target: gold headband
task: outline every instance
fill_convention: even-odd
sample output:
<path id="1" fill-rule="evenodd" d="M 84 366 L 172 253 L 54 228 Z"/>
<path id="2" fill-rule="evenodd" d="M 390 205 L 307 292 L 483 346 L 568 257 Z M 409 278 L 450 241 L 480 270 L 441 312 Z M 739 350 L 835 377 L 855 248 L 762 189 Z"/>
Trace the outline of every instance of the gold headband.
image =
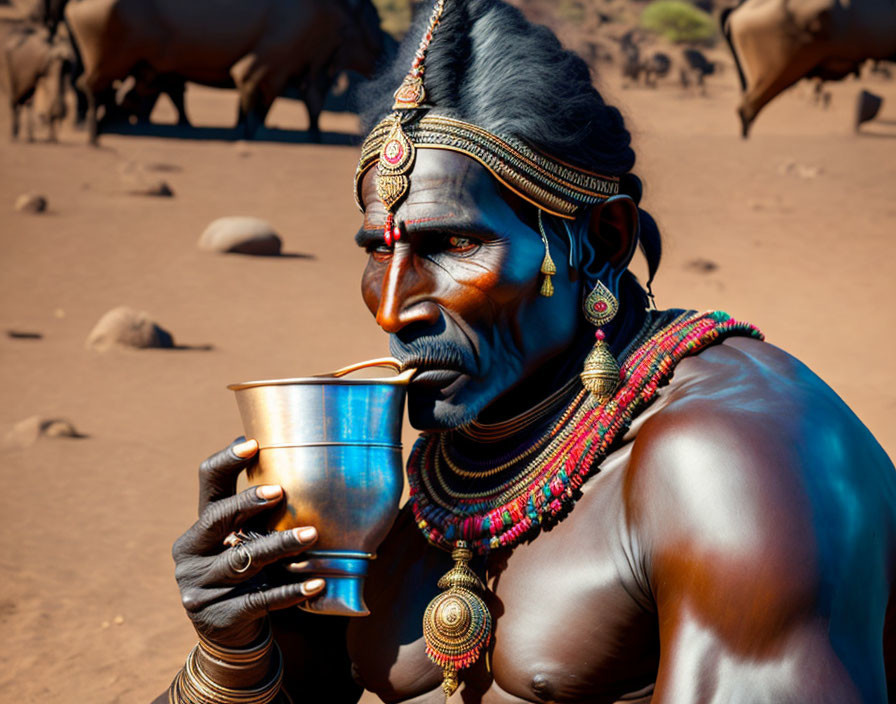
<path id="1" fill-rule="evenodd" d="M 460 152 L 478 161 L 499 181 L 522 198 L 548 213 L 572 220 L 580 208 L 595 204 L 619 193 L 619 178 L 597 174 L 565 163 L 541 153 L 514 137 L 501 137 L 471 123 L 437 114 L 430 114 L 404 125 L 394 112 L 380 122 L 370 133 L 362 145 L 362 152 L 355 176 L 355 195 L 358 206 L 362 211 L 361 186 L 364 174 L 375 164 L 379 162 L 381 179 L 393 170 L 407 178 L 415 149 L 439 149 Z M 378 183 L 378 193 L 389 211 L 393 208 L 394 202 Z"/>

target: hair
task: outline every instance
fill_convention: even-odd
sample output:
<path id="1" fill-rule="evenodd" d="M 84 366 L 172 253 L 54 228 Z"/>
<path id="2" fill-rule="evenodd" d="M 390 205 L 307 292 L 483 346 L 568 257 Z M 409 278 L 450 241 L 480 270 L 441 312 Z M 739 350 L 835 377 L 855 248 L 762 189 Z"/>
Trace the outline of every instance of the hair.
<path id="1" fill-rule="evenodd" d="M 599 173 L 621 177 L 621 191 L 639 204 L 643 186 L 632 170 L 636 161 L 630 134 L 618 109 L 606 103 L 593 84 L 590 69 L 580 56 L 563 48 L 555 34 L 549 28 L 530 23 L 519 10 L 500 0 L 449 0 L 426 56 L 424 81 L 428 99 L 440 113 L 472 123 L 498 135 L 512 136 L 561 161 Z M 431 14 L 431 3 L 420 3 L 410 29 L 389 68 L 364 87 L 360 93 L 362 127 L 365 134 L 392 110 L 393 94 L 406 75 Z M 661 257 L 661 236 L 653 218 L 639 207 L 640 244 L 649 268 L 648 291 Z M 629 271 L 620 280 L 620 299 L 647 304 L 648 294 Z"/>

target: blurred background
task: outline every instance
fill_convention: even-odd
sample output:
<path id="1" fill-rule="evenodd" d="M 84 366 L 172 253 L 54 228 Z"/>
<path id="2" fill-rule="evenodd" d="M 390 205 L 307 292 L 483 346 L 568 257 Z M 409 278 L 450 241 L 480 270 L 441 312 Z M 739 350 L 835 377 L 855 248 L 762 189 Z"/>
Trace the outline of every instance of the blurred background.
<path id="1" fill-rule="evenodd" d="M 352 241 L 361 220 L 351 194 L 359 134 L 351 97 L 365 74 L 394 51 L 411 18 L 408 0 L 233 2 L 143 0 L 0 1 L 0 83 L 9 106 L 0 110 L 0 417 L 3 486 L 0 511 L 5 548 L 0 555 L 0 700 L 12 702 L 146 702 L 165 689 L 195 641 L 173 579 L 170 545 L 195 519 L 197 464 L 242 432 L 228 382 L 318 373 L 386 353 L 388 343 L 359 299 L 359 278 L 366 256 Z M 810 18 L 795 33 L 792 14 L 745 21 L 752 0 L 726 15 L 734 54 L 720 27 L 727 5 L 711 0 L 514 0 L 533 21 L 548 25 L 589 63 L 601 93 L 623 111 L 634 139 L 646 207 L 659 222 L 666 252 L 654 287 L 658 307 L 719 308 L 759 326 L 770 341 L 802 359 L 843 397 L 892 456 L 896 452 L 893 294 L 896 245 L 896 66 L 873 58 L 885 55 L 888 17 L 876 16 L 864 29 L 836 14 Z M 415 435 L 406 428 L 406 451 Z"/>

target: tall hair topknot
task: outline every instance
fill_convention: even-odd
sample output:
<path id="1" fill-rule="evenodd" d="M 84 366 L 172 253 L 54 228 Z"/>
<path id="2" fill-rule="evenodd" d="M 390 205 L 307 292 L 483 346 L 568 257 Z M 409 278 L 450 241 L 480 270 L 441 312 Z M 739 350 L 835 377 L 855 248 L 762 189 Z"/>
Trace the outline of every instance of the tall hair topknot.
<path id="1" fill-rule="evenodd" d="M 555 159 L 598 173 L 622 177 L 622 191 L 638 202 L 641 196 L 641 181 L 631 172 L 635 162 L 630 134 L 618 109 L 606 103 L 593 84 L 590 68 L 581 57 L 563 48 L 554 33 L 547 27 L 531 24 L 518 9 L 500 0 L 448 0 L 440 19 L 440 26 L 426 54 L 425 87 L 427 100 L 435 113 L 472 123 L 492 133 L 517 138 Z M 405 78 L 431 16 L 432 2 L 421 2 L 393 64 L 359 93 L 362 128 L 366 134 L 393 110 L 393 94 Z M 661 257 L 661 238 L 655 222 L 649 214 L 639 209 L 641 248 L 647 261 L 651 281 Z"/>

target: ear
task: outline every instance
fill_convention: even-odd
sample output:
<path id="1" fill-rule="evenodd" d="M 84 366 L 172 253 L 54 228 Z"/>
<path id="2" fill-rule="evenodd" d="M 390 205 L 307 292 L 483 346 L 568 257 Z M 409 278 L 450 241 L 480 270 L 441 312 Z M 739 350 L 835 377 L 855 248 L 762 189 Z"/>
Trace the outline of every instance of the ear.
<path id="1" fill-rule="evenodd" d="M 617 270 L 626 268 L 634 255 L 638 243 L 639 227 L 639 218 L 637 205 L 632 198 L 626 195 L 616 195 L 593 208 L 589 225 L 589 236 L 598 258 L 598 262 L 609 262 L 613 268 Z"/>

